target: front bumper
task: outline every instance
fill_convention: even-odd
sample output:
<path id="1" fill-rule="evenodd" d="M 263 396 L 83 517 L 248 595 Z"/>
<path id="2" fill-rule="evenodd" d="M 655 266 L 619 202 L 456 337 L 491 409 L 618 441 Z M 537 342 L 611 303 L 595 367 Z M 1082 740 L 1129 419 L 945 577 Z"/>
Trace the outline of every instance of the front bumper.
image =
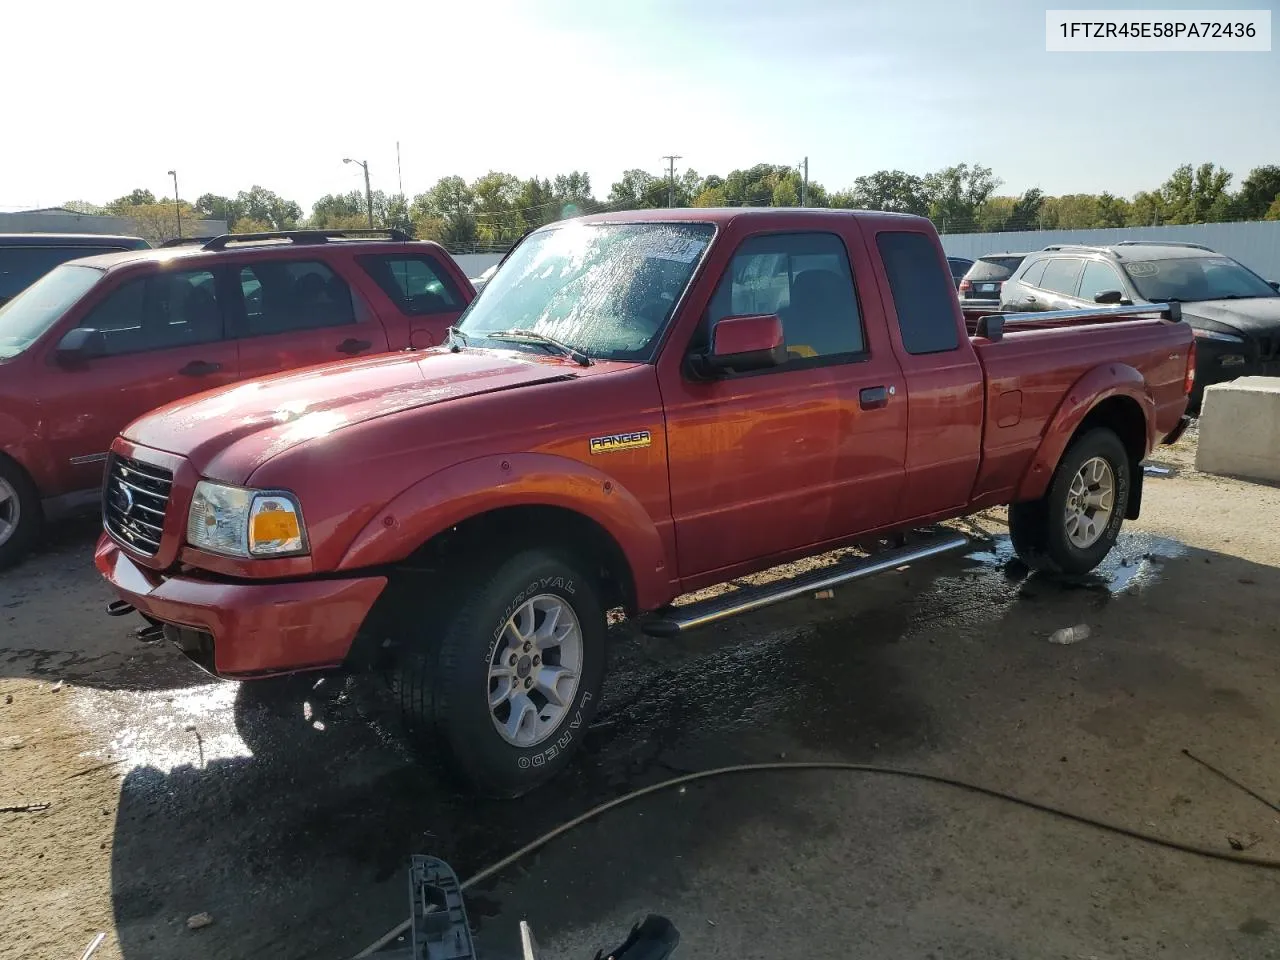
<path id="1" fill-rule="evenodd" d="M 95 549 L 95 564 L 116 594 L 142 614 L 167 626 L 166 635 L 176 640 L 184 651 L 209 671 L 224 677 L 261 676 L 338 666 L 343 662 L 359 629 L 388 582 L 381 576 L 326 580 L 317 579 L 278 583 L 250 583 L 163 576 L 137 564 L 105 533 Z"/>

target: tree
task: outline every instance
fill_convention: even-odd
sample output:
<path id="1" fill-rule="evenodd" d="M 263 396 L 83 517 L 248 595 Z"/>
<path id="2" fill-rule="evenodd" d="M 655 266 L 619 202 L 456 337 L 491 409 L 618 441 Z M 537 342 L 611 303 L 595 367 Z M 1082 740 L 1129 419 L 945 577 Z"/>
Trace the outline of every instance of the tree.
<path id="1" fill-rule="evenodd" d="M 1043 192 L 1038 188 L 1031 188 L 1014 202 L 1004 229 L 1012 231 L 1031 230 L 1036 229 L 1039 225 L 1038 217 L 1045 200 Z"/>
<path id="2" fill-rule="evenodd" d="M 1114 196 L 1108 192 L 1104 192 L 1097 197 L 1097 214 L 1096 227 L 1123 227 L 1128 220 L 1130 205 L 1129 201 Z"/>
<path id="3" fill-rule="evenodd" d="M 475 211 L 475 197 L 471 188 L 462 177 L 454 175 L 442 178 L 428 191 L 415 197 L 409 211 L 418 237 L 435 240 L 455 251 L 475 242 L 477 234 Z"/>
<path id="4" fill-rule="evenodd" d="M 1211 222 L 1211 211 L 1217 210 L 1220 216 L 1227 208 L 1227 189 L 1232 178 L 1229 172 L 1211 163 L 1205 163 L 1194 169 L 1190 163 L 1178 167 L 1170 177 L 1158 190 L 1162 202 L 1165 222 L 1173 224 L 1183 224 Z"/>
<path id="5" fill-rule="evenodd" d="M 924 215 L 928 213 L 929 204 L 923 178 L 899 170 L 881 171 L 855 179 L 853 189 L 833 196 L 831 202 L 836 207 L 836 196 L 841 197 L 840 206 L 853 209 L 880 210 Z"/>
<path id="6" fill-rule="evenodd" d="M 105 208 L 86 201 L 76 200 L 63 202 L 62 208 L 79 214 L 88 215 L 102 215 L 108 212 Z"/>
<path id="7" fill-rule="evenodd" d="M 143 205 L 151 205 L 157 202 L 154 194 L 149 190 L 139 188 L 132 191 L 128 194 L 114 200 L 107 204 L 107 210 L 118 215 L 128 215 L 128 208 Z"/>
<path id="8" fill-rule="evenodd" d="M 1167 215 L 1163 196 L 1159 191 L 1153 192 L 1142 191 L 1136 194 L 1129 205 L 1126 217 L 1126 226 L 1152 226 L 1167 222 Z"/>
<path id="9" fill-rule="evenodd" d="M 408 200 L 402 193 L 387 198 L 385 205 L 381 226 L 388 229 L 399 230 L 411 237 L 415 236 L 415 226 L 410 213 Z"/>
<path id="10" fill-rule="evenodd" d="M 1253 220 L 1267 218 L 1268 212 L 1280 194 L 1280 166 L 1270 165 L 1255 168 L 1245 177 L 1235 198 L 1235 212 L 1240 219 Z"/>
<path id="11" fill-rule="evenodd" d="M 983 203 L 977 212 L 977 221 L 973 228 L 977 232 L 998 232 L 1015 228 L 1009 225 L 1018 201 L 1017 198 L 1005 196 L 993 196 Z"/>
<path id="12" fill-rule="evenodd" d="M 274 230 L 296 229 L 302 218 L 302 210 L 296 202 L 285 200 L 276 193 L 258 185 L 253 185 L 249 191 L 240 191 L 235 201 L 239 206 L 243 216 L 262 222 L 269 223 Z"/>
<path id="13" fill-rule="evenodd" d="M 654 208 L 666 206 L 666 182 L 640 169 L 625 170 L 620 180 L 612 184 L 608 199 L 609 205 L 617 208 L 638 209 Z"/>
<path id="14" fill-rule="evenodd" d="M 1263 217 L 1264 220 L 1271 221 L 1280 220 L 1280 195 L 1278 195 L 1266 212 Z"/>
<path id="15" fill-rule="evenodd" d="M 575 216 L 581 213 L 595 212 L 599 205 L 593 196 L 589 174 L 573 170 L 570 174 L 555 176 L 552 186 L 553 197 L 561 204 L 559 212 L 561 216 Z"/>
<path id="16" fill-rule="evenodd" d="M 471 189 L 475 199 L 475 212 L 478 240 L 484 244 L 498 246 L 515 241 L 523 231 L 521 218 L 516 203 L 522 184 L 514 175 L 491 170 L 472 184 Z"/>
<path id="17" fill-rule="evenodd" d="M 237 201 L 223 196 L 207 193 L 200 196 L 196 201 L 195 208 L 202 218 L 225 221 L 228 225 L 228 229 L 241 232 L 256 232 L 243 229 L 238 223 L 245 217 L 243 206 Z M 271 229 L 268 225 L 265 229 Z"/>
<path id="18" fill-rule="evenodd" d="M 345 194 L 331 194 L 321 197 L 314 203 L 308 224 L 313 227 L 334 229 L 368 227 L 368 218 L 364 191 L 353 190 Z"/>
<path id="19" fill-rule="evenodd" d="M 971 230 L 976 225 L 978 208 L 992 195 L 1001 182 L 989 168 L 961 163 L 927 175 L 923 179 L 924 190 L 929 202 L 929 216 L 941 230 L 953 232 Z"/>
<path id="20" fill-rule="evenodd" d="M 160 201 L 155 203 L 132 204 L 121 208 L 118 214 L 131 220 L 134 225 L 134 232 L 154 244 L 162 243 L 178 236 L 178 215 L 173 202 Z M 184 236 L 193 236 L 195 222 L 201 219 L 198 211 L 187 202 L 181 200 L 180 205 Z"/>

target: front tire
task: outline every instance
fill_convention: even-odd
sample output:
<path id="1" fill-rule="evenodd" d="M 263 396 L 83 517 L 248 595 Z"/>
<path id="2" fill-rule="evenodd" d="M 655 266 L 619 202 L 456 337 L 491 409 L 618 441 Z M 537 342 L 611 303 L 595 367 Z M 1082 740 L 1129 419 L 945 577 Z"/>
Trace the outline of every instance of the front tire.
<path id="1" fill-rule="evenodd" d="M 1131 487 L 1132 462 L 1122 442 L 1111 429 L 1097 428 L 1074 440 L 1062 456 L 1044 498 L 1009 506 L 1011 538 L 1019 558 L 1034 570 L 1080 576 L 1095 569 L 1110 551 L 1116 541 L 1125 514 Z"/>
<path id="2" fill-rule="evenodd" d="M 14 565 L 27 554 L 35 542 L 43 525 L 43 513 L 37 490 L 25 472 L 15 463 L 0 454 L 0 570 Z"/>
<path id="3" fill-rule="evenodd" d="M 470 789 L 485 796 L 511 798 L 532 790 L 562 770 L 580 745 L 598 705 L 604 672 L 606 617 L 596 584 L 576 559 L 543 549 L 530 549 L 479 567 L 457 603 L 440 605 L 452 611 L 420 625 L 397 669 L 400 704 L 411 735 L 419 747 L 440 758 Z"/>

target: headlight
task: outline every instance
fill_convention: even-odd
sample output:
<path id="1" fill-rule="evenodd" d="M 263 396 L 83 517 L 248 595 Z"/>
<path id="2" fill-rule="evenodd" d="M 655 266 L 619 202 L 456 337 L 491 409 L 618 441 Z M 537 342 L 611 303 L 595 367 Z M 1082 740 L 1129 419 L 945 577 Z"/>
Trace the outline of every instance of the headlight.
<path id="1" fill-rule="evenodd" d="M 1193 333 L 1195 337 L 1206 340 L 1229 343 L 1243 343 L 1244 339 L 1239 336 L 1201 329 L 1193 328 Z"/>
<path id="2" fill-rule="evenodd" d="M 196 487 L 188 517 L 187 540 L 192 546 L 214 553 L 241 558 L 290 556 L 308 553 L 308 545 L 301 510 L 292 495 L 276 491 L 257 491 L 209 481 L 200 481 Z"/>

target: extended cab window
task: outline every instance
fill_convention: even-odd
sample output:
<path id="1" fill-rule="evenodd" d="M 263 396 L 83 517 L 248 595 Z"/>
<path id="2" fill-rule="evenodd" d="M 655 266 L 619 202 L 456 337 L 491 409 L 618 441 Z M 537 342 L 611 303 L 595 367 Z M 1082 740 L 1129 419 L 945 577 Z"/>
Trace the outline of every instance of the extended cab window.
<path id="1" fill-rule="evenodd" d="M 1125 288 L 1114 268 L 1105 262 L 1091 260 L 1085 263 L 1079 287 L 1079 295 L 1081 299 L 1092 301 L 1100 293 L 1108 291 L 1119 291 L 1123 293 Z"/>
<path id="2" fill-rule="evenodd" d="M 826 232 L 752 237 L 739 246 L 708 307 L 708 326 L 727 316 L 776 313 L 782 321 L 788 353 L 796 359 L 861 354 L 865 344 L 847 252 L 840 238 Z"/>
<path id="3" fill-rule="evenodd" d="M 264 261 L 241 267 L 238 275 L 239 285 L 243 298 L 247 336 L 256 336 L 308 329 L 338 326 L 356 323 L 350 290 L 346 282 L 323 263 L 314 261 Z"/>
<path id="4" fill-rule="evenodd" d="M 118 355 L 211 342 L 223 338 L 223 320 L 214 274 L 206 270 L 159 273 L 126 281 L 89 312 L 80 323 L 81 327 L 96 329 L 103 334 L 103 348 L 106 355 Z"/>
<path id="5" fill-rule="evenodd" d="M 885 231 L 877 234 L 877 244 L 889 282 L 903 346 L 909 354 L 928 354 L 955 350 L 960 344 L 954 290 L 931 238 L 921 233 L 901 231 Z"/>
<path id="6" fill-rule="evenodd" d="M 1077 258 L 1053 258 L 1049 260 L 1040 284 L 1043 289 L 1069 296 L 1074 296 L 1077 278 L 1083 261 Z"/>
<path id="7" fill-rule="evenodd" d="M 404 314 L 415 316 L 452 312 L 462 309 L 462 298 L 451 278 L 432 258 L 425 256 L 391 256 L 365 256 L 358 258 L 361 265 Z"/>

